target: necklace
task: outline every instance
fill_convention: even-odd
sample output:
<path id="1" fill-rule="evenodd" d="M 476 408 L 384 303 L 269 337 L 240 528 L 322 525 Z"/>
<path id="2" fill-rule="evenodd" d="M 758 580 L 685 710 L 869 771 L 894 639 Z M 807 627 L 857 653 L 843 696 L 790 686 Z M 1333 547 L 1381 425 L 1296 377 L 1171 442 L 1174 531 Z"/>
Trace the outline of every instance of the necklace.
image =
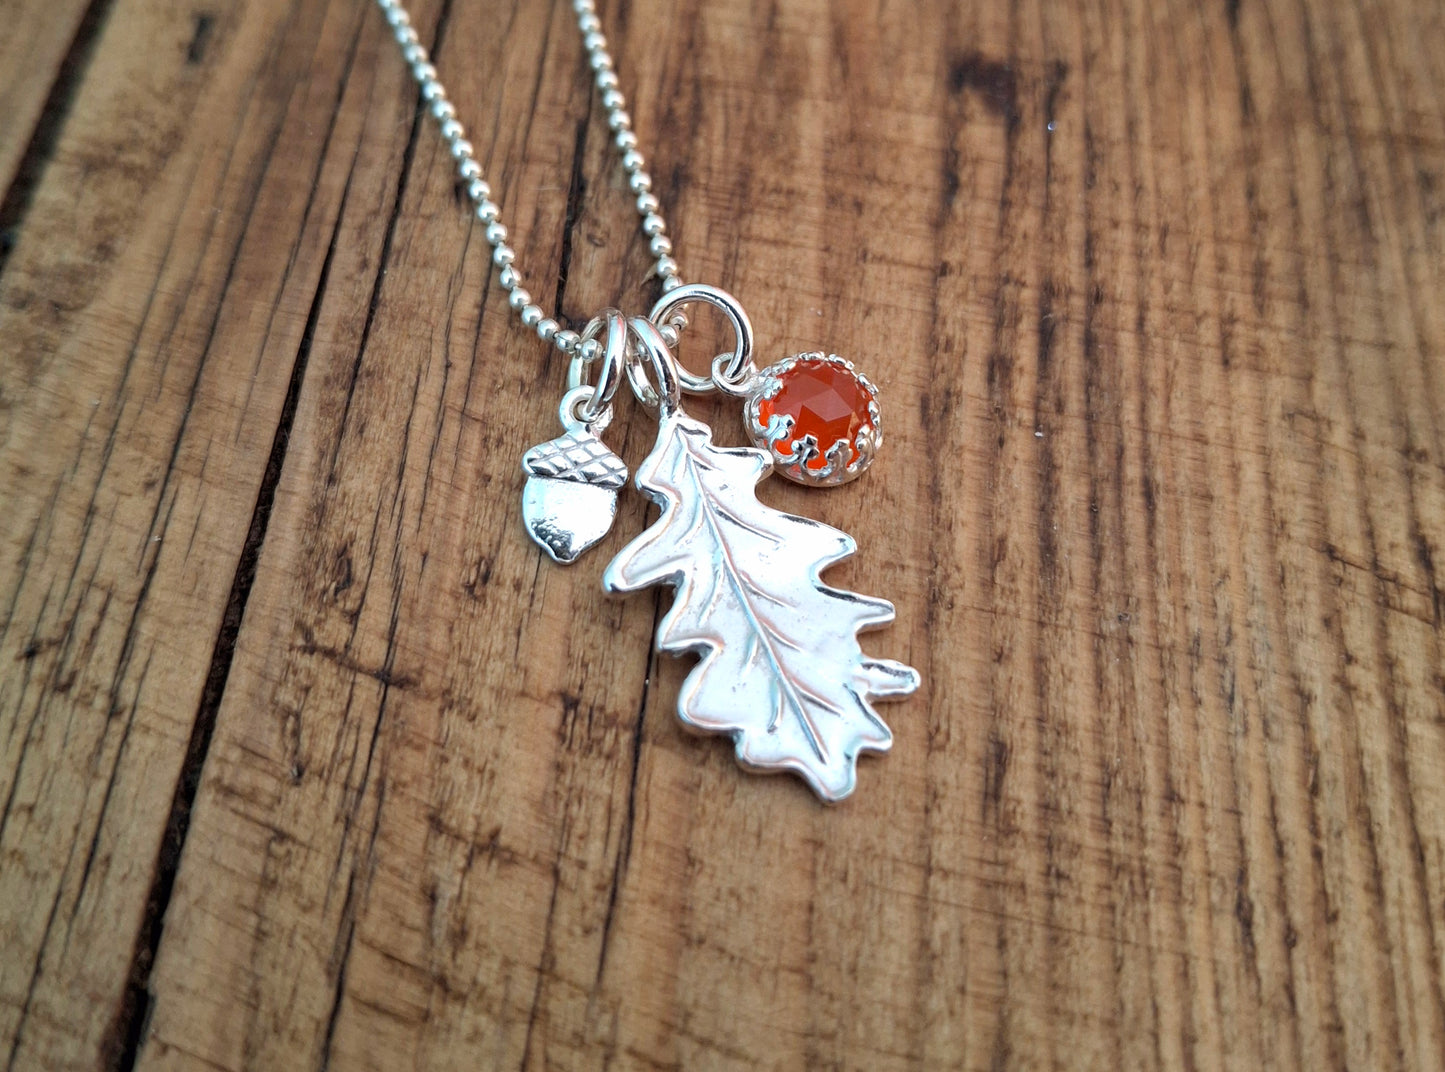
<path id="1" fill-rule="evenodd" d="M 610 531 L 628 469 L 600 438 L 613 417 L 613 400 L 623 381 L 659 425 L 656 444 L 635 475 L 636 485 L 662 509 L 658 520 L 619 552 L 602 574 L 604 589 L 621 594 L 660 584 L 673 587 L 673 604 L 657 625 L 656 642 L 663 651 L 701 655 L 679 691 L 678 715 L 690 729 L 731 736 L 738 761 L 748 769 L 797 773 L 825 802 L 838 802 L 853 792 L 859 753 L 888 751 L 893 737 L 871 702 L 907 696 L 920 684 L 917 672 L 899 662 L 864 656 L 856 635 L 894 620 L 890 602 L 826 586 L 819 573 L 857 550 L 853 538 L 835 528 L 766 507 L 754 495 L 755 485 L 772 471 L 813 487 L 853 480 L 871 464 L 882 441 L 877 390 L 843 358 L 822 352 L 794 355 L 760 370 L 754 362 L 752 325 L 735 297 L 712 285 L 683 283 L 592 0 L 572 0 L 580 33 L 663 292 L 647 317 L 604 309 L 578 333 L 547 316 L 523 286 L 500 214 L 460 120 L 400 0 L 377 0 L 456 166 L 477 220 L 483 227 L 509 305 L 528 329 L 569 359 L 568 386 L 558 410 L 563 433 L 525 452 L 522 514 L 528 534 L 556 562 L 569 565 Z M 733 332 L 734 348 L 715 357 L 709 376 L 689 372 L 672 356 L 688 323 L 685 308 L 700 302 L 722 311 Z M 687 415 L 680 402 L 683 394 L 723 393 L 740 400 L 752 448 L 718 448 L 707 425 Z"/>

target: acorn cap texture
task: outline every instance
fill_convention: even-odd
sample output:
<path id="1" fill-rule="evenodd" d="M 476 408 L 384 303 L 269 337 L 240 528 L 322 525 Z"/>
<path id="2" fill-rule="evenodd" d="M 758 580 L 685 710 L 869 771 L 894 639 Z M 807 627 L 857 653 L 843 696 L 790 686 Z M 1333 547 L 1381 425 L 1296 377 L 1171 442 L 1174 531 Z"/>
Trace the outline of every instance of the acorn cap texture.
<path id="1" fill-rule="evenodd" d="M 627 481 L 627 469 L 625 463 L 590 432 L 583 431 L 577 433 L 569 432 L 557 438 L 535 446 L 526 452 L 522 460 L 523 469 L 530 475 L 546 478 L 572 481 L 607 488 L 621 488 Z"/>

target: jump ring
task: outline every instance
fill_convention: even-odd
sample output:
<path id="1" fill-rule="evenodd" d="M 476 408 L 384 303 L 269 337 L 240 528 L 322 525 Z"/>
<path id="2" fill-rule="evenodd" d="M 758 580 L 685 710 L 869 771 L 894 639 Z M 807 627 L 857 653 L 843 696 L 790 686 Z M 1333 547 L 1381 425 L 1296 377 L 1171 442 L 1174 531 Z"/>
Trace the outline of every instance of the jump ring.
<path id="1" fill-rule="evenodd" d="M 733 355 L 728 353 L 719 353 L 712 362 L 712 380 L 720 391 L 732 397 L 743 398 L 750 396 L 757 382 L 759 374 L 757 368 L 750 363 L 736 380 L 729 378 L 726 371 L 732 361 Z"/>
<path id="2" fill-rule="evenodd" d="M 626 318 L 619 310 L 608 308 L 591 320 L 579 338 L 579 343 L 593 340 L 606 328 L 606 339 L 601 358 L 602 364 L 595 389 L 578 413 L 584 423 L 591 424 L 599 418 L 609 405 L 622 381 L 627 354 L 628 330 Z M 587 362 L 575 355 L 569 365 L 568 376 L 569 392 L 587 384 Z"/>
<path id="3" fill-rule="evenodd" d="M 629 347 L 626 364 L 626 376 L 635 395 L 646 408 L 656 411 L 660 418 L 668 416 L 678 408 L 683 387 L 680 370 L 657 327 L 650 319 L 634 316 L 627 322 L 635 346 Z M 648 379 L 649 371 L 656 380 L 656 387 Z"/>
<path id="4" fill-rule="evenodd" d="M 740 383 L 750 380 L 757 371 L 752 359 L 753 331 L 747 315 L 735 298 L 719 288 L 707 284 L 693 283 L 679 286 L 665 293 L 654 306 L 649 317 L 652 324 L 660 327 L 685 305 L 700 301 L 714 306 L 725 314 L 735 332 L 735 345 L 719 377 L 717 361 L 711 375 L 699 376 L 679 367 L 678 374 L 682 390 L 695 394 L 706 394 L 721 389 L 731 395 Z"/>

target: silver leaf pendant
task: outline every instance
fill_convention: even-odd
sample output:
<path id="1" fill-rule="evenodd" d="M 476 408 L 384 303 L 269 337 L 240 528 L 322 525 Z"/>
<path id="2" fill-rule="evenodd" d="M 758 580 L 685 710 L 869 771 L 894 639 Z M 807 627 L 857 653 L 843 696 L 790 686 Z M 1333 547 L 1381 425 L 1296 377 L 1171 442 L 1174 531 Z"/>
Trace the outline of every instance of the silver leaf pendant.
<path id="1" fill-rule="evenodd" d="M 609 532 L 616 514 L 618 490 L 627 482 L 627 467 L 588 427 L 577 425 L 561 436 L 529 449 L 521 461 L 527 476 L 522 497 L 522 515 L 528 534 L 554 561 L 568 565 Z"/>
<path id="2" fill-rule="evenodd" d="M 768 452 L 753 448 L 718 448 L 707 426 L 674 407 L 662 413 L 657 445 L 635 474 L 638 487 L 662 507 L 661 517 L 614 558 L 604 573 L 604 588 L 625 593 L 661 583 L 674 586 L 674 602 L 656 630 L 659 648 L 672 653 L 695 652 L 702 657 L 681 688 L 677 714 L 692 729 L 731 736 L 738 761 L 749 769 L 797 773 L 825 802 L 838 802 L 854 791 L 859 753 L 888 751 L 893 736 L 870 702 L 907 696 L 919 686 L 918 672 L 902 663 L 863 655 L 856 634 L 893 621 L 892 603 L 825 585 L 819 573 L 857 550 L 851 536 L 819 522 L 774 510 L 758 501 L 753 488 L 773 468 Z"/>

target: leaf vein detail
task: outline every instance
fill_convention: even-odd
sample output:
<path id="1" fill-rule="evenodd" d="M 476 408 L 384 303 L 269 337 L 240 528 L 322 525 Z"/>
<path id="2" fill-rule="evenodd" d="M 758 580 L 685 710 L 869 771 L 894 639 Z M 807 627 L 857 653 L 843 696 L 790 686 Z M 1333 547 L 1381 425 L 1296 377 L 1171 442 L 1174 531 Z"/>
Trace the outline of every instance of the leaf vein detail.
<path id="1" fill-rule="evenodd" d="M 810 745 L 821 762 L 829 762 L 820 729 L 812 720 L 797 687 L 786 671 L 781 657 L 774 647 L 773 635 L 756 612 L 749 598 L 749 584 L 733 558 L 732 552 L 722 531 L 718 515 L 721 511 L 715 509 L 710 491 L 696 471 L 700 464 L 690 447 L 684 455 L 687 472 L 697 491 L 697 500 L 718 548 L 722 568 L 736 592 L 739 604 L 771 666 L 781 694 L 794 709 Z M 775 729 L 782 713 L 781 708 L 768 727 L 769 733 Z M 739 525 L 746 530 L 752 532 L 752 525 Z"/>

